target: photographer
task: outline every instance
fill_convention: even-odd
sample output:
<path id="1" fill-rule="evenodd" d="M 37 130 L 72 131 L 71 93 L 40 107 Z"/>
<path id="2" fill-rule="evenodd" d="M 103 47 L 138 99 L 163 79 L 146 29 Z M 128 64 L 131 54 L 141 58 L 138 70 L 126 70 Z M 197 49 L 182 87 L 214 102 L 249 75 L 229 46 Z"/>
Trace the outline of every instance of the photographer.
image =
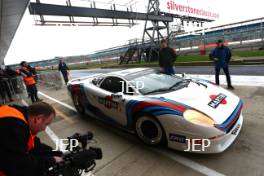
<path id="1" fill-rule="evenodd" d="M 0 176 L 40 176 L 44 174 L 49 168 L 59 162 L 63 161 L 62 157 L 57 156 L 53 156 L 52 148 L 46 145 L 41 143 L 40 140 L 36 136 L 39 132 L 44 131 L 47 126 L 52 122 L 56 115 L 55 111 L 52 106 L 44 102 L 38 102 L 33 104 L 28 107 L 0 105 L 0 172 Z"/>

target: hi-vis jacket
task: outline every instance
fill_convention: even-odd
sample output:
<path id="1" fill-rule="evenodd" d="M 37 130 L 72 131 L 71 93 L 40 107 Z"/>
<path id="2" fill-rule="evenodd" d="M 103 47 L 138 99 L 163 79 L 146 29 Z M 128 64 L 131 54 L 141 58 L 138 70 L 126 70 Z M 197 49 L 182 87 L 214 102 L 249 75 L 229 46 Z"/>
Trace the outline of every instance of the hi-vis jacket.
<path id="1" fill-rule="evenodd" d="M 52 152 L 52 148 L 40 142 L 39 138 L 38 138 L 31 134 L 27 119 L 27 107 L 17 106 L 16 105 L 10 106 L 4 105 L 0 106 L 0 176 L 40 176 L 44 174 L 49 168 L 55 164 L 55 160 L 54 160 Z"/>
<path id="2" fill-rule="evenodd" d="M 22 121 L 26 124 L 28 124 L 28 123 L 25 118 L 23 114 L 19 111 L 16 109 L 12 107 L 10 107 L 6 105 L 5 106 L 1 106 L 0 109 L 0 119 L 9 118 L 14 118 Z M 33 136 L 30 132 L 29 138 L 27 144 L 27 148 L 29 152 L 32 148 L 33 150 L 34 144 L 34 140 L 35 136 Z M 7 176 L 2 172 L 0 171 L 0 176 Z"/>
<path id="3" fill-rule="evenodd" d="M 0 107 L 0 119 L 5 118 L 15 118 L 22 121 L 26 124 L 28 125 L 28 123 L 24 116 L 21 112 L 16 109 L 12 107 L 10 107 L 6 105 Z M 35 136 L 31 134 L 31 131 L 29 137 L 27 144 L 27 148 L 29 152 L 32 148 L 33 150 L 34 144 L 34 140 Z"/>
<path id="4" fill-rule="evenodd" d="M 23 77 L 24 82 L 27 86 L 31 85 L 36 84 L 36 81 L 35 81 L 33 73 L 28 69 L 25 67 L 20 68 L 22 69 L 16 70 L 17 73 Z"/>

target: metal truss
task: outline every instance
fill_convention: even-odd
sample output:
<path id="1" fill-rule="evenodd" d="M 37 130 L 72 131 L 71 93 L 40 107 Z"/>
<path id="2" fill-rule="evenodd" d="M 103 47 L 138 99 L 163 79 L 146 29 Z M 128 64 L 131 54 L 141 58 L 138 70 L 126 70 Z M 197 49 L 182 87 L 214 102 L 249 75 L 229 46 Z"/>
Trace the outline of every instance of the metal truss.
<path id="1" fill-rule="evenodd" d="M 169 15 L 163 16 L 152 14 L 133 12 L 131 8 L 127 8 L 127 11 L 123 11 L 117 10 L 115 4 L 112 4 L 109 10 L 107 9 L 100 9 L 96 8 L 95 2 L 92 3 L 90 8 L 84 7 L 80 7 L 72 6 L 70 0 L 66 0 L 66 6 L 62 5 L 46 4 L 40 3 L 39 0 L 35 3 L 31 2 L 29 6 L 29 10 L 31 15 L 37 15 L 40 17 L 36 21 L 38 25 L 54 25 L 59 24 L 66 25 L 64 24 L 79 25 L 94 25 L 119 26 L 119 25 L 123 26 L 127 25 L 128 26 L 132 26 L 136 24 L 133 20 L 145 20 L 166 21 L 173 22 L 173 17 Z M 62 20 L 48 20 L 44 18 L 44 16 L 65 17 L 69 17 L 68 19 Z M 88 17 L 92 18 L 92 21 L 84 21 L 86 20 L 79 21 L 74 18 L 76 17 Z M 110 19 L 110 21 L 101 21 L 98 19 Z M 120 22 L 117 20 L 129 20 L 126 22 Z"/>

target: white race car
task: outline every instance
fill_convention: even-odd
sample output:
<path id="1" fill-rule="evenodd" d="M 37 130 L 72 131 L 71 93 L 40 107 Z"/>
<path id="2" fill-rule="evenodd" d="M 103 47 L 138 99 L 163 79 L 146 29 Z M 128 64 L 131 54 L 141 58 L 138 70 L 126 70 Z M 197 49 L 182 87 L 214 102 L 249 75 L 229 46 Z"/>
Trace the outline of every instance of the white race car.
<path id="1" fill-rule="evenodd" d="M 135 132 L 140 139 L 145 143 L 150 145 L 165 144 L 169 147 L 175 149 L 185 151 L 201 153 L 217 153 L 222 152 L 228 148 L 236 138 L 241 130 L 243 121 L 242 112 L 242 102 L 239 97 L 228 91 L 206 80 L 188 79 L 173 75 L 167 75 L 153 69 L 139 68 L 130 69 L 92 76 L 71 80 L 68 84 L 68 90 L 73 100 L 74 105 L 79 113 L 83 114 L 87 113 L 95 117 L 131 131 Z"/>

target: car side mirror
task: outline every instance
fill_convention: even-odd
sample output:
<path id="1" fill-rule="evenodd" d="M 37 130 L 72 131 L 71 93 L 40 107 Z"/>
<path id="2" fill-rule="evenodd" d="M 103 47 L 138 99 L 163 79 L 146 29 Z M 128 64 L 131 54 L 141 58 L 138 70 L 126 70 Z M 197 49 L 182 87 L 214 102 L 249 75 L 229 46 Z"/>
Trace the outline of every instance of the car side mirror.
<path id="1" fill-rule="evenodd" d="M 118 102 L 120 102 L 124 100 L 124 94 L 122 92 L 118 92 L 111 95 L 113 101 Z"/>

